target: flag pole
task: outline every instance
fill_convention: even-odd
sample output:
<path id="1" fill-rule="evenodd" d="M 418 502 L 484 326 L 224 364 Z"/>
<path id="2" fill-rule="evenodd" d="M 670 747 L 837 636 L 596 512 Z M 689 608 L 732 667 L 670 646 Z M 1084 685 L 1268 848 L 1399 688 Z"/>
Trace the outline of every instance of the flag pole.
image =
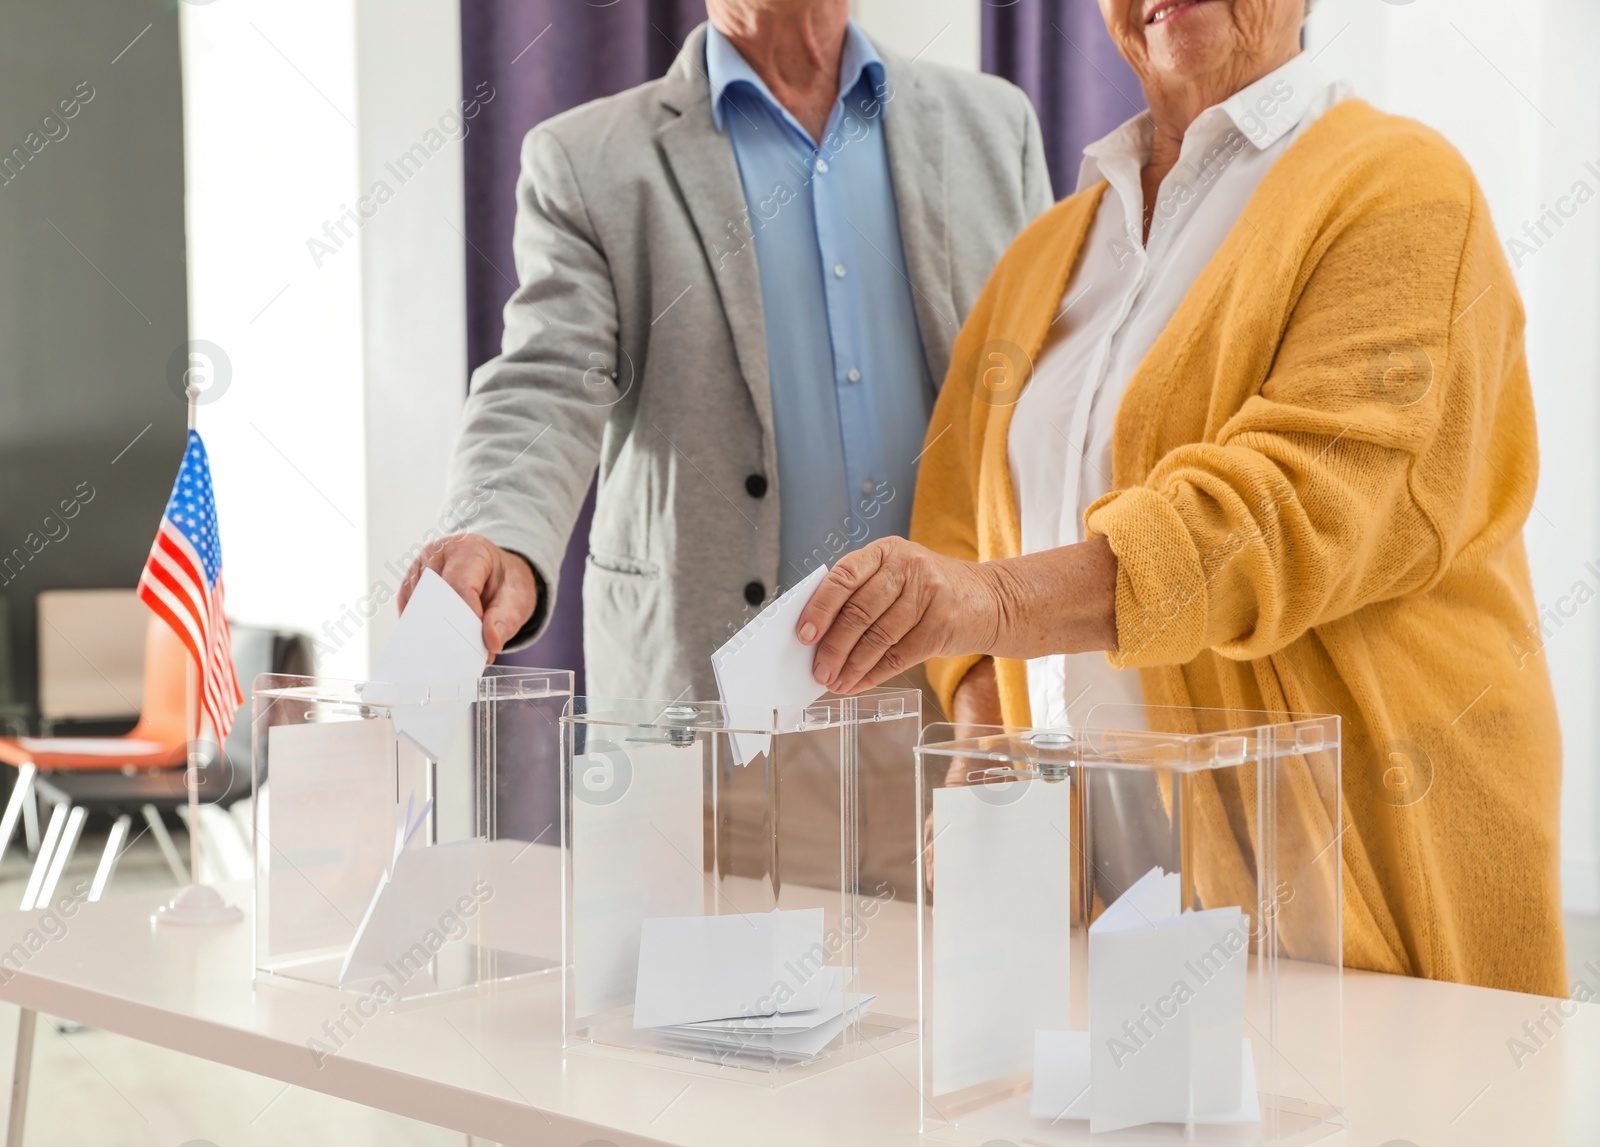
<path id="1" fill-rule="evenodd" d="M 243 918 L 240 910 L 224 901 L 216 889 L 201 883 L 201 859 L 198 772 L 204 764 L 200 740 L 202 713 L 199 697 L 201 678 L 199 666 L 193 658 L 185 657 L 185 731 L 187 740 L 185 762 L 190 853 L 190 883 L 151 916 L 154 922 L 193 926 L 231 922 Z M 192 377 L 186 375 L 187 430 L 192 433 L 196 428 L 196 415 L 201 388 Z"/>
<path id="2" fill-rule="evenodd" d="M 201 724 L 201 708 L 199 701 L 200 674 L 195 659 L 185 657 L 185 728 L 188 741 L 186 756 L 186 779 L 190 852 L 191 887 L 201 885 L 201 858 L 199 820 L 198 771 L 202 765 L 200 740 Z M 191 377 L 186 381 L 187 417 L 187 430 L 193 432 L 196 428 L 199 387 Z"/>

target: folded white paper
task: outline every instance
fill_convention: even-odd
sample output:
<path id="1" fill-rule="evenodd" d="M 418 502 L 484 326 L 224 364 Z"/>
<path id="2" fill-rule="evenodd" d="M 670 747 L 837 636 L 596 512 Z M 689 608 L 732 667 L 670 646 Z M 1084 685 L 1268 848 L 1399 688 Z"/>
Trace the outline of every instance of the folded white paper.
<path id="1" fill-rule="evenodd" d="M 771 1015 L 781 1010 L 804 1011 L 820 1008 L 829 978 L 824 976 L 823 913 L 821 908 L 764 913 L 646 919 L 642 925 L 633 1027 L 653 1028 L 737 1017 Z"/>
<path id="2" fill-rule="evenodd" d="M 1030 1115 L 1052 1122 L 1090 1119 L 1092 1098 L 1090 1058 L 1090 1033 L 1086 1031 L 1041 1030 L 1036 1033 L 1033 1085 L 1030 1106 Z M 1190 1112 L 1186 1121 L 1198 1124 L 1253 1124 L 1262 1121 L 1250 1040 L 1240 1040 L 1239 1070 L 1240 1088 L 1236 1105 L 1230 1110 L 1202 1115 Z"/>
<path id="3" fill-rule="evenodd" d="M 823 565 L 774 601 L 711 656 L 720 694 L 731 724 L 769 723 L 775 710 L 779 726 L 798 726 L 806 708 L 827 692 L 813 677 L 815 647 L 803 645 L 795 634 L 800 615 L 829 570 Z M 730 737 L 736 764 L 743 766 L 770 749 L 770 734 L 736 733 Z"/>
<path id="4" fill-rule="evenodd" d="M 733 1055 L 754 1053 L 792 1059 L 807 1059 L 820 1053 L 875 1000 L 876 996 L 851 993 L 834 1006 L 819 1011 L 832 1013 L 828 1018 L 808 1027 L 790 1026 L 767 1029 L 742 1029 L 698 1024 L 668 1027 L 657 1030 L 681 1042 L 693 1042 L 712 1050 Z M 799 1013 L 808 1016 L 814 1013 Z"/>
<path id="5" fill-rule="evenodd" d="M 828 965 L 817 969 L 811 980 L 817 990 L 794 997 L 777 1011 L 771 1013 L 701 1021 L 677 1026 L 687 1031 L 764 1032 L 779 1034 L 808 1031 L 871 998 L 857 993 L 844 993 L 845 968 Z M 816 1007 L 805 1007 L 815 997 L 821 997 Z"/>
<path id="6" fill-rule="evenodd" d="M 470 839 L 425 847 L 404 847 L 394 859 L 392 872 L 380 880 L 338 976 L 340 985 L 386 974 L 404 982 L 422 972 L 445 945 L 465 939 L 469 933 L 462 916 L 462 901 L 475 901 L 473 887 L 479 876 L 483 841 Z"/>
<path id="7" fill-rule="evenodd" d="M 363 700 L 390 705 L 395 729 L 437 761 L 447 756 L 464 727 L 471 697 L 471 686 L 482 674 L 489 656 L 482 638 L 482 622 L 464 600 L 432 569 L 424 571 L 363 692 Z M 413 692 L 408 686 L 415 686 L 418 701 L 424 687 L 444 687 L 447 696 L 451 686 L 459 686 L 460 700 L 412 704 Z"/>
<path id="8" fill-rule="evenodd" d="M 1182 913 L 1177 875 L 1152 869 L 1091 925 L 1089 945 L 1090 1061 L 1092 1088 L 1091 1131 L 1095 1133 L 1152 1122 L 1178 1122 L 1237 1110 L 1241 1083 L 1237 1047 L 1243 1036 L 1245 974 L 1249 956 L 1249 921 L 1237 907 Z"/>

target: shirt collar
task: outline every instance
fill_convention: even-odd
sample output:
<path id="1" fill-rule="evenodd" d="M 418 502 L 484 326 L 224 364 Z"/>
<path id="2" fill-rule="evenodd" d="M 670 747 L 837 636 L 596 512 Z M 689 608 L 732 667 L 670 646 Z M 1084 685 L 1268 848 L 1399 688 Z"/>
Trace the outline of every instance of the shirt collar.
<path id="1" fill-rule="evenodd" d="M 717 130 L 721 132 L 724 122 L 723 95 L 736 84 L 747 85 L 804 134 L 803 129 L 775 98 L 765 83 L 731 42 L 712 24 L 707 24 L 706 69 L 711 92 L 712 113 Z M 875 88 L 883 84 L 884 65 L 874 45 L 854 21 L 850 20 L 847 25 L 840 66 L 839 101 L 852 91 L 865 73 Z"/>
<path id="2" fill-rule="evenodd" d="M 1303 52 L 1221 103 L 1203 111 L 1186 131 L 1183 150 L 1186 154 L 1198 145 L 1208 145 L 1235 127 L 1257 150 L 1264 151 L 1278 142 L 1301 122 L 1329 82 L 1311 57 Z M 1108 169 L 1133 159 L 1141 168 L 1148 159 L 1153 129 L 1148 112 L 1142 112 L 1084 149 L 1077 190 L 1081 191 L 1108 177 Z"/>
<path id="3" fill-rule="evenodd" d="M 1303 52 L 1286 63 L 1242 90 L 1220 105 L 1221 109 L 1248 141 L 1259 150 L 1265 150 L 1275 144 L 1298 125 L 1310 109 L 1316 97 L 1328 84 L 1312 58 Z"/>

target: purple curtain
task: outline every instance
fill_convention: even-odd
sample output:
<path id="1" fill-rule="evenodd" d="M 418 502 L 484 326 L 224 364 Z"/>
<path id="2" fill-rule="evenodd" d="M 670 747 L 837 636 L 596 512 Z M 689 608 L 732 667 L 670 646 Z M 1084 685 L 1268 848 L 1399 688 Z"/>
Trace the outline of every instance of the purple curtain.
<path id="1" fill-rule="evenodd" d="M 1013 81 L 1029 94 L 1040 116 L 1047 158 L 1057 196 L 1065 196 L 1075 191 L 1082 148 L 1146 107 L 1139 82 L 1110 40 L 1095 0 L 990 0 L 983 6 L 982 69 Z"/>
<path id="2" fill-rule="evenodd" d="M 624 90 L 666 73 L 687 33 L 705 18 L 704 0 L 461 0 L 463 91 L 469 95 L 485 81 L 494 91 L 464 141 L 466 272 L 469 370 L 500 352 L 503 306 L 517 283 L 511 245 L 521 138 L 542 120 L 582 103 Z M 562 566 L 560 605 L 544 637 L 528 649 L 501 659 L 512 664 L 577 670 L 579 692 L 583 691 L 581 584 L 593 503 L 592 489 Z"/>

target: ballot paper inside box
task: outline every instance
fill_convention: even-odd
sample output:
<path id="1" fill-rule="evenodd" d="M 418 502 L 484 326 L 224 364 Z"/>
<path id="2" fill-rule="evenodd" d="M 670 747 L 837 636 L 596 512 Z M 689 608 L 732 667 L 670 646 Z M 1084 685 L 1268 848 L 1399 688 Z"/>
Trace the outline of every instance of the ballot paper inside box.
<path id="1" fill-rule="evenodd" d="M 878 690 L 853 698 L 823 698 L 793 713 L 708 702 L 622 701 L 575 697 L 565 718 L 563 792 L 566 874 L 565 1034 L 567 1046 L 600 1054 L 653 1058 L 669 1056 L 688 1071 L 747 1071 L 749 1079 L 773 1085 L 914 1039 L 917 1011 L 914 864 L 918 840 L 912 783 L 913 751 L 920 727 L 920 693 Z M 898 806 L 867 798 L 863 776 L 888 777 L 903 800 Z M 889 854 L 904 857 L 905 878 L 898 883 L 874 875 Z"/>
<path id="2" fill-rule="evenodd" d="M 1187 1141 L 1226 1144 L 1275 1142 L 1343 1124 L 1339 718 L 1238 711 L 1101 706 L 1073 730 L 930 726 L 917 750 L 918 791 L 929 837 L 919 882 L 923 1131 L 936 1142 L 1068 1144 L 1094 1134 L 1116 1143 Z"/>
<path id="3" fill-rule="evenodd" d="M 254 965 L 257 975 L 279 976 L 360 994 L 379 1004 L 426 999 L 559 971 L 561 952 L 559 824 L 560 716 L 572 692 L 571 672 L 491 666 L 477 679 L 437 684 L 404 684 L 273 675 L 256 678 L 253 690 Z"/>

